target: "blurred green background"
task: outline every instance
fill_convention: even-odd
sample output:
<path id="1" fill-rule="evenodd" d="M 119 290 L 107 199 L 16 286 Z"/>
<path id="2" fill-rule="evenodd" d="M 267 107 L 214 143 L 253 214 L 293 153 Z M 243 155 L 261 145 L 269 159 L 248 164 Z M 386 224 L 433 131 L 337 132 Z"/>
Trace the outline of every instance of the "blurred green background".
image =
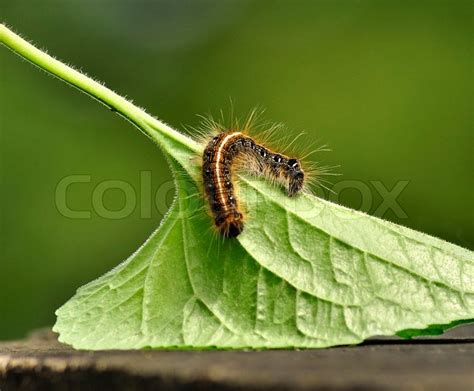
<path id="1" fill-rule="evenodd" d="M 332 152 L 314 156 L 325 164 L 341 166 L 334 182 L 357 180 L 370 189 L 373 199 L 365 210 L 375 215 L 381 200 L 371 181 L 380 181 L 389 191 L 400 181 L 410 181 L 397 200 L 408 217 L 404 218 L 390 210 L 383 217 L 472 249 L 474 245 L 473 229 L 472 186 L 473 173 L 472 1 L 314 1 L 236 1 L 224 0 L 202 1 L 50 1 L 3 0 L 0 18 L 15 30 L 61 59 L 83 70 L 177 128 L 199 123 L 198 114 L 229 109 L 232 97 L 237 114 L 244 115 L 256 104 L 266 108 L 265 119 L 285 123 L 293 132 L 307 131 L 306 140 L 330 145 Z M 54 323 L 54 311 L 81 285 L 101 275 L 132 253 L 159 223 L 164 209 L 163 188 L 169 190 L 170 173 L 159 150 L 132 126 L 86 96 L 41 72 L 2 47 L 0 51 L 1 77 L 1 180 L 0 339 L 20 337 L 32 329 Z M 131 183 L 138 196 L 136 209 L 125 219 L 109 219 L 99 216 L 92 206 L 93 188 L 105 180 L 119 180 Z M 56 208 L 55 193 L 58 181 L 71 174 L 90 175 L 91 182 L 71 185 L 66 196 L 69 208 L 90 211 L 91 219 L 73 219 L 62 216 Z M 124 193 L 113 188 L 104 194 L 104 207 L 119 211 L 125 203 Z M 362 206 L 360 192 L 343 186 L 338 201 L 354 208 Z M 142 217 L 150 198 L 159 189 L 159 208 L 153 207 L 151 217 Z M 140 188 L 140 171 L 151 171 L 151 189 Z"/>

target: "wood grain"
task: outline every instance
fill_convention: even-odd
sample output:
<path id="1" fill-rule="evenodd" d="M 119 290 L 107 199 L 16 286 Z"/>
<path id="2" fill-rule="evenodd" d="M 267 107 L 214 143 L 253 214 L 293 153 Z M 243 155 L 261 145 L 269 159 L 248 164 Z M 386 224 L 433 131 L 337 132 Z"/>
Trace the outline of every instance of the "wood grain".
<path id="1" fill-rule="evenodd" d="M 286 350 L 254 351 L 104 351 L 95 352 L 74 350 L 57 342 L 55 335 L 48 331 L 36 332 L 25 340 L 0 343 L 0 390 L 135 390 L 338 390 L 474 390 L 474 328 L 470 326 L 437 339 L 429 338 L 406 341 L 393 338 L 375 339 L 358 346 L 315 350 L 290 351 Z"/>

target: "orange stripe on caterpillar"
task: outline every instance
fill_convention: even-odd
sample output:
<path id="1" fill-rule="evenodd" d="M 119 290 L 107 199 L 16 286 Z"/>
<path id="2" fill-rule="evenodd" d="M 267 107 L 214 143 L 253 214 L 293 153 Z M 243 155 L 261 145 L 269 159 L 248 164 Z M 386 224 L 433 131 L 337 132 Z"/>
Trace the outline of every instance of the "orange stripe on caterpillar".
<path id="1" fill-rule="evenodd" d="M 257 143 L 250 137 L 240 132 L 229 131 L 220 133 L 208 142 L 203 154 L 202 174 L 205 191 L 210 208 L 214 218 L 214 223 L 221 234 L 226 237 L 237 237 L 244 229 L 243 216 L 239 208 L 232 177 L 236 159 L 243 156 L 248 164 L 247 170 L 255 174 L 268 176 L 285 185 L 288 196 L 292 196 L 299 192 L 303 187 L 305 176 L 298 159 L 288 157 L 282 154 L 276 153 Z"/>

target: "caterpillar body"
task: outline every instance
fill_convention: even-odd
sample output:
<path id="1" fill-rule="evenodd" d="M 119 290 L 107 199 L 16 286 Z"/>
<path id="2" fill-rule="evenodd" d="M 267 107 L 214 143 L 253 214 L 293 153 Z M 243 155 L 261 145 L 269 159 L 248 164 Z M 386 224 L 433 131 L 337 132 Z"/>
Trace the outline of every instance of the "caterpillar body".
<path id="1" fill-rule="evenodd" d="M 305 179 L 305 174 L 298 159 L 274 152 L 253 140 L 250 136 L 238 131 L 227 130 L 220 133 L 209 141 L 203 152 L 202 161 L 202 175 L 205 193 L 217 230 L 225 237 L 230 238 L 238 236 L 244 228 L 244 218 L 235 191 L 233 176 L 240 162 L 244 162 L 243 168 L 256 175 L 264 175 L 283 185 L 289 197 L 294 196 L 302 189 Z"/>

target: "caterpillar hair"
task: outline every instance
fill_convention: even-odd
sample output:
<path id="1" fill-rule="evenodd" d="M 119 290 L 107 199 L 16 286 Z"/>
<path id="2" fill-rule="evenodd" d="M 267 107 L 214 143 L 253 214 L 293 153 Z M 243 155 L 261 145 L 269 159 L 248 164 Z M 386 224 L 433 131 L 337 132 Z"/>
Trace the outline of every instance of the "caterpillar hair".
<path id="1" fill-rule="evenodd" d="M 289 157 L 283 154 L 274 152 L 262 145 L 256 142 L 249 136 L 239 131 L 222 131 L 210 140 L 204 150 L 202 158 L 202 176 L 205 192 L 214 220 L 215 225 L 220 233 L 225 237 L 230 238 L 238 236 L 244 228 L 244 219 L 235 191 L 233 176 L 238 162 L 244 161 L 245 169 L 254 174 L 263 175 L 283 185 L 286 189 L 288 196 L 292 197 L 302 189 L 305 179 L 305 174 L 298 159 Z"/>

